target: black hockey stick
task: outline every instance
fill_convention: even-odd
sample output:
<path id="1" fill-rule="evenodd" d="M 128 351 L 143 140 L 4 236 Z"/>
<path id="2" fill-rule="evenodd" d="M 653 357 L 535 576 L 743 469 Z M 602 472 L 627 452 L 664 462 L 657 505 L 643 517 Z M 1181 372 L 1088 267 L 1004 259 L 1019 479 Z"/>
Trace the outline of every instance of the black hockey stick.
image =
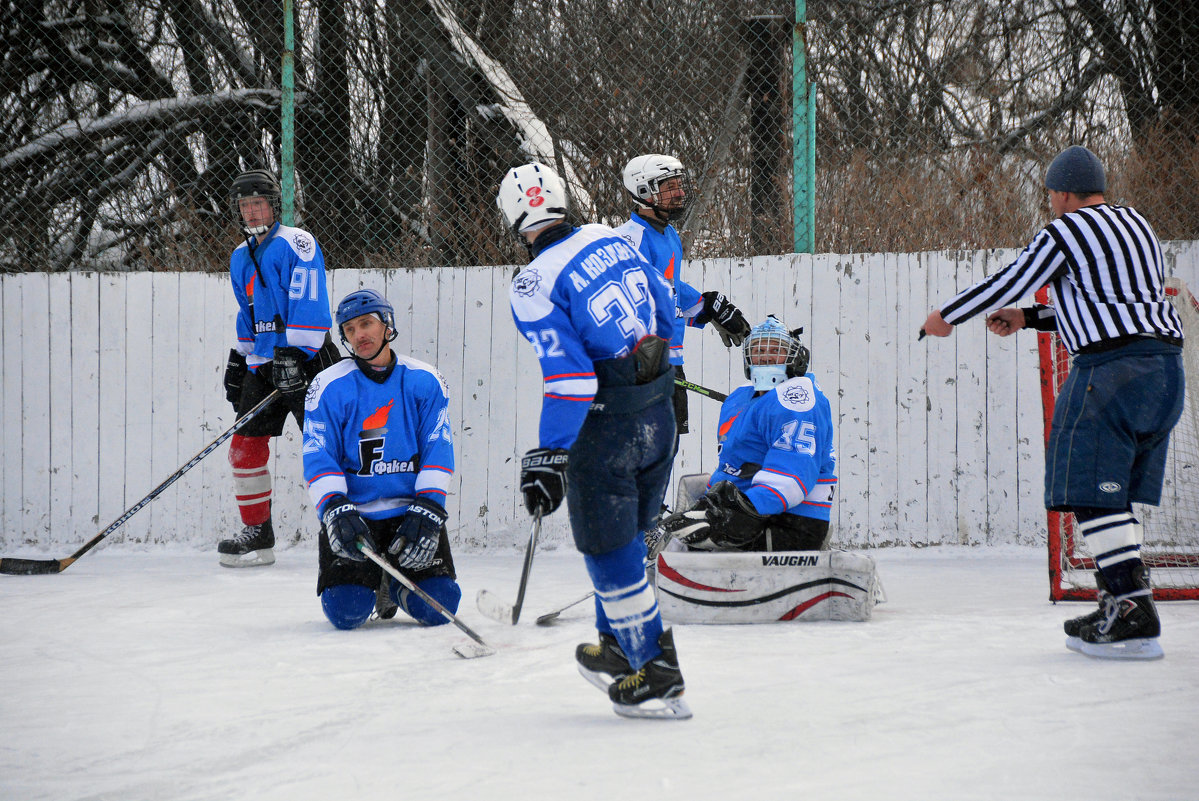
<path id="1" fill-rule="evenodd" d="M 455 645 L 453 651 L 462 658 L 473 658 L 492 655 L 496 651 L 451 612 L 370 548 L 363 539 L 359 538 L 357 544 L 360 551 L 368 558 L 393 577 L 411 592 L 417 595 L 475 642 L 477 646 Z"/>
<path id="2" fill-rule="evenodd" d="M 240 418 L 228 429 L 142 499 L 70 556 L 63 559 L 35 560 L 15 558 L 0 558 L 0 573 L 12 575 L 36 575 L 60 573 L 76 561 L 158 496 L 163 491 L 246 424 L 281 394 L 275 390 Z"/>
<path id="3" fill-rule="evenodd" d="M 692 383 L 683 379 L 675 378 L 674 383 L 688 390 L 709 398 L 722 402 L 728 398 L 727 394 Z"/>
<path id="4" fill-rule="evenodd" d="M 480 589 L 476 597 L 476 603 L 481 612 L 499 622 L 517 624 L 521 612 L 536 545 L 541 529 L 541 515 L 540 511 L 535 514 L 526 553 L 515 604 L 509 606 L 492 593 L 485 589 Z"/>

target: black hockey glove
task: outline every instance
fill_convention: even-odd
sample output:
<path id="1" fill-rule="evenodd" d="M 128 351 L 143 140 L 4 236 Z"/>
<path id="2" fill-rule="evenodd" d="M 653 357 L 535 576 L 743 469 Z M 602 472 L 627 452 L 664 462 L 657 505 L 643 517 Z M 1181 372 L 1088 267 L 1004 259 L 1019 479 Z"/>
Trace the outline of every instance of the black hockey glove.
<path id="1" fill-rule="evenodd" d="M 227 401 L 231 403 L 235 412 L 238 410 L 244 381 L 247 371 L 247 365 L 245 356 L 235 349 L 231 349 L 226 366 L 223 380 Z"/>
<path id="2" fill-rule="evenodd" d="M 535 448 L 527 452 L 521 463 L 521 488 L 526 508 L 530 514 L 550 515 L 561 505 L 566 492 L 568 452 L 564 449 Z"/>
<path id="3" fill-rule="evenodd" d="M 372 550 L 377 550 L 371 533 L 365 521 L 358 512 L 356 507 L 345 495 L 336 494 L 329 500 L 322 518 L 329 544 L 334 555 L 356 561 L 366 561 L 366 557 L 358 550 L 357 541 L 361 537 Z"/>
<path id="4" fill-rule="evenodd" d="M 721 293 L 714 291 L 702 292 L 703 308 L 695 317 L 696 324 L 705 324 L 711 322 L 721 337 L 725 347 L 739 346 L 752 329 L 739 309 Z"/>
<path id="5" fill-rule="evenodd" d="M 410 505 L 398 528 L 398 534 L 389 549 L 389 553 L 397 558 L 397 566 L 404 569 L 419 570 L 426 568 L 432 563 L 437 552 L 442 528 L 447 518 L 446 510 L 434 501 L 418 497 Z"/>
<path id="6" fill-rule="evenodd" d="M 747 497 L 730 482 L 722 481 L 710 488 L 691 509 L 670 516 L 663 521 L 669 534 L 690 546 L 705 548 L 743 548 L 758 537 L 765 526 L 765 518 L 757 512 Z"/>
<path id="7" fill-rule="evenodd" d="M 272 383 L 290 402 L 302 401 L 307 389 L 307 381 L 304 369 L 304 365 L 307 360 L 306 354 L 299 348 L 289 346 L 275 348 L 273 360 Z"/>

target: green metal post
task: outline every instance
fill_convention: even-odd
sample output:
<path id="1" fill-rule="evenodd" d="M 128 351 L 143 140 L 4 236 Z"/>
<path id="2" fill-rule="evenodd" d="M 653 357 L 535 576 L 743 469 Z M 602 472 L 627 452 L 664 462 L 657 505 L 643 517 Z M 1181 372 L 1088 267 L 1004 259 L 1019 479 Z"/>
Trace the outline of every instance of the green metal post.
<path id="1" fill-rule="evenodd" d="M 294 85 L 294 23 L 293 0 L 283 0 L 284 32 L 284 42 L 281 63 L 281 147 L 280 151 L 281 167 L 281 183 L 282 223 L 289 226 L 294 225 L 295 218 L 294 127 L 295 98 Z"/>
<path id="2" fill-rule="evenodd" d="M 815 162 L 815 92 L 808 80 L 806 70 L 806 0 L 796 0 L 795 23 L 793 30 L 793 208 L 794 250 L 798 253 L 812 253 L 814 248 Z"/>

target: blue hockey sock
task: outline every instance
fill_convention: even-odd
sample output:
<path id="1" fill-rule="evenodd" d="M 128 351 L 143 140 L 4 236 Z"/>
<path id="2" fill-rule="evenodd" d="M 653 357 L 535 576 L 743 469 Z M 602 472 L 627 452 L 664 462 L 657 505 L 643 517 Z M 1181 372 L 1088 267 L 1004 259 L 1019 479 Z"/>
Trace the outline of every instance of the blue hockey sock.
<path id="1" fill-rule="evenodd" d="M 391 594 L 394 601 L 408 614 L 419 623 L 428 626 L 444 625 L 450 621 L 418 595 L 397 582 L 393 580 L 391 584 Z M 417 586 L 449 611 L 456 614 L 461 597 L 461 589 L 455 580 L 447 576 L 436 576 L 416 582 Z"/>
<path id="2" fill-rule="evenodd" d="M 328 620 L 338 629 L 347 630 L 357 628 L 368 620 L 375 607 L 375 592 L 369 588 L 354 584 L 341 584 L 328 587 L 321 593 L 320 599 L 323 611 Z"/>
<path id="3" fill-rule="evenodd" d="M 609 626 L 634 669 L 639 669 L 661 651 L 657 641 L 663 630 L 655 595 L 647 580 L 644 565 L 646 551 L 644 541 L 638 535 L 628 545 L 601 555 L 584 554 L 584 558 L 599 601 L 597 619 L 597 628 L 605 624 Z"/>

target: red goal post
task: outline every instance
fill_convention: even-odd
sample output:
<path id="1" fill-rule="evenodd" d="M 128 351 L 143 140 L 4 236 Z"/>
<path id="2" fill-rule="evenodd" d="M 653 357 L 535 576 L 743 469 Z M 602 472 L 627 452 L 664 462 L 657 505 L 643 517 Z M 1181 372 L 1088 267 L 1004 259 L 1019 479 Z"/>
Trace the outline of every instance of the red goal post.
<path id="1" fill-rule="evenodd" d="M 1134 506 L 1134 514 L 1142 521 L 1145 534 L 1141 558 L 1151 569 L 1151 580 L 1156 600 L 1199 600 L 1199 390 L 1199 323 L 1199 302 L 1180 279 L 1169 278 L 1166 292 L 1182 319 L 1185 338 L 1183 358 L 1188 383 L 1182 417 L 1172 433 L 1160 507 Z M 1047 512 L 1050 600 L 1094 600 L 1096 596 L 1093 574 L 1096 566 L 1077 531 L 1072 513 Z M 1055 333 L 1038 333 L 1045 438 L 1047 444 L 1056 396 L 1069 370 L 1071 359 Z M 1046 289 L 1037 293 L 1038 303 L 1048 303 Z"/>

